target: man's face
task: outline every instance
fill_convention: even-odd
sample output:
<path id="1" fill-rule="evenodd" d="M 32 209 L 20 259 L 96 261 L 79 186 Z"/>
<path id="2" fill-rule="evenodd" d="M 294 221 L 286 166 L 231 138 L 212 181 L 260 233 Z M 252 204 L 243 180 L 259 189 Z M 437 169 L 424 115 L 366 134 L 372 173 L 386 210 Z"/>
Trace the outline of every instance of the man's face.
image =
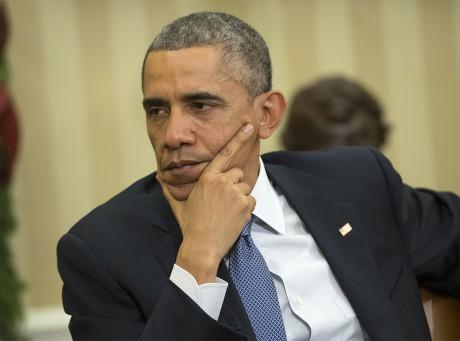
<path id="1" fill-rule="evenodd" d="M 258 170 L 259 141 L 258 134 L 258 123 L 261 114 L 257 104 L 259 99 L 250 100 L 247 89 L 233 80 L 221 69 L 221 51 L 213 47 L 197 47 L 171 51 L 158 51 L 150 53 L 146 59 L 144 71 L 144 108 L 146 112 L 147 131 L 156 155 L 158 170 L 173 197 L 177 200 L 186 200 L 205 167 L 246 122 L 254 125 L 254 132 L 250 139 L 236 155 L 232 167 L 240 167 L 245 173 L 245 181 L 253 186 Z"/>

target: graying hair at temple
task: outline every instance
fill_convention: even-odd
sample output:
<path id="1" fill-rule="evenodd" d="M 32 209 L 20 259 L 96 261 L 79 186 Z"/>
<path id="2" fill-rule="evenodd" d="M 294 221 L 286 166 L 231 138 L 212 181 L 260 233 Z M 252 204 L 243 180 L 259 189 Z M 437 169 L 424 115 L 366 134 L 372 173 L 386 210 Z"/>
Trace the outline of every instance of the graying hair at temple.
<path id="1" fill-rule="evenodd" d="M 216 46 L 222 50 L 222 63 L 223 71 L 234 80 L 246 87 L 251 98 L 270 90 L 272 86 L 272 68 L 268 49 L 264 40 L 258 32 L 248 24 L 233 16 L 224 13 L 210 12 L 200 12 L 179 18 L 164 27 L 149 46 L 146 56 L 151 52 L 165 50 L 176 50 L 194 47 Z"/>

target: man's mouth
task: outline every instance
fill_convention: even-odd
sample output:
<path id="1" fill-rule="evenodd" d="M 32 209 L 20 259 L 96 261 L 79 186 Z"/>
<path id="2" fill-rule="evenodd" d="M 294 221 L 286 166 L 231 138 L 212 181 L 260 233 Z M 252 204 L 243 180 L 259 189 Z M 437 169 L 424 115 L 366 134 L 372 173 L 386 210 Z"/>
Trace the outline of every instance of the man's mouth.
<path id="1" fill-rule="evenodd" d="M 172 185 L 182 185 L 193 182 L 197 181 L 208 164 L 208 161 L 184 160 L 180 160 L 176 161 L 170 161 L 163 169 L 163 175 L 166 182 Z"/>
<path id="2" fill-rule="evenodd" d="M 180 160 L 178 161 L 172 161 L 168 163 L 164 169 L 166 171 L 167 171 L 179 168 L 179 169 L 188 166 L 192 166 L 201 163 L 200 161 L 188 160 Z"/>

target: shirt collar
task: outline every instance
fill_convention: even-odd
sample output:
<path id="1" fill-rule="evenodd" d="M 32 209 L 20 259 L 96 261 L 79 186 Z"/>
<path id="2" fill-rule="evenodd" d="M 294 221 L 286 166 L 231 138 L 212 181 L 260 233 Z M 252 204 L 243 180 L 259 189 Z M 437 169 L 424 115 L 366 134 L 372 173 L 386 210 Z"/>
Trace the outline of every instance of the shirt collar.
<path id="1" fill-rule="evenodd" d="M 285 225 L 283 213 L 276 191 L 270 182 L 267 175 L 262 159 L 259 156 L 259 174 L 251 194 L 256 200 L 256 205 L 253 214 L 266 223 L 278 233 L 283 234 L 285 233 Z"/>

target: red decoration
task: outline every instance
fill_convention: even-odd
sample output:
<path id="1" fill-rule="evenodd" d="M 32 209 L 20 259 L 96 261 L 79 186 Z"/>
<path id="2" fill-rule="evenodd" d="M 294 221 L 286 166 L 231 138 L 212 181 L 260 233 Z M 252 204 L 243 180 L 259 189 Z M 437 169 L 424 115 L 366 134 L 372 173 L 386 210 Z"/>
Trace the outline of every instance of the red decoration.
<path id="1" fill-rule="evenodd" d="M 10 178 L 14 160 L 16 155 L 18 144 L 18 127 L 17 116 L 14 107 L 6 89 L 1 83 L 0 86 L 0 148 L 2 153 L 4 154 L 2 158 L 2 163 L 0 170 L 0 184 L 4 184 L 8 182 Z"/>

